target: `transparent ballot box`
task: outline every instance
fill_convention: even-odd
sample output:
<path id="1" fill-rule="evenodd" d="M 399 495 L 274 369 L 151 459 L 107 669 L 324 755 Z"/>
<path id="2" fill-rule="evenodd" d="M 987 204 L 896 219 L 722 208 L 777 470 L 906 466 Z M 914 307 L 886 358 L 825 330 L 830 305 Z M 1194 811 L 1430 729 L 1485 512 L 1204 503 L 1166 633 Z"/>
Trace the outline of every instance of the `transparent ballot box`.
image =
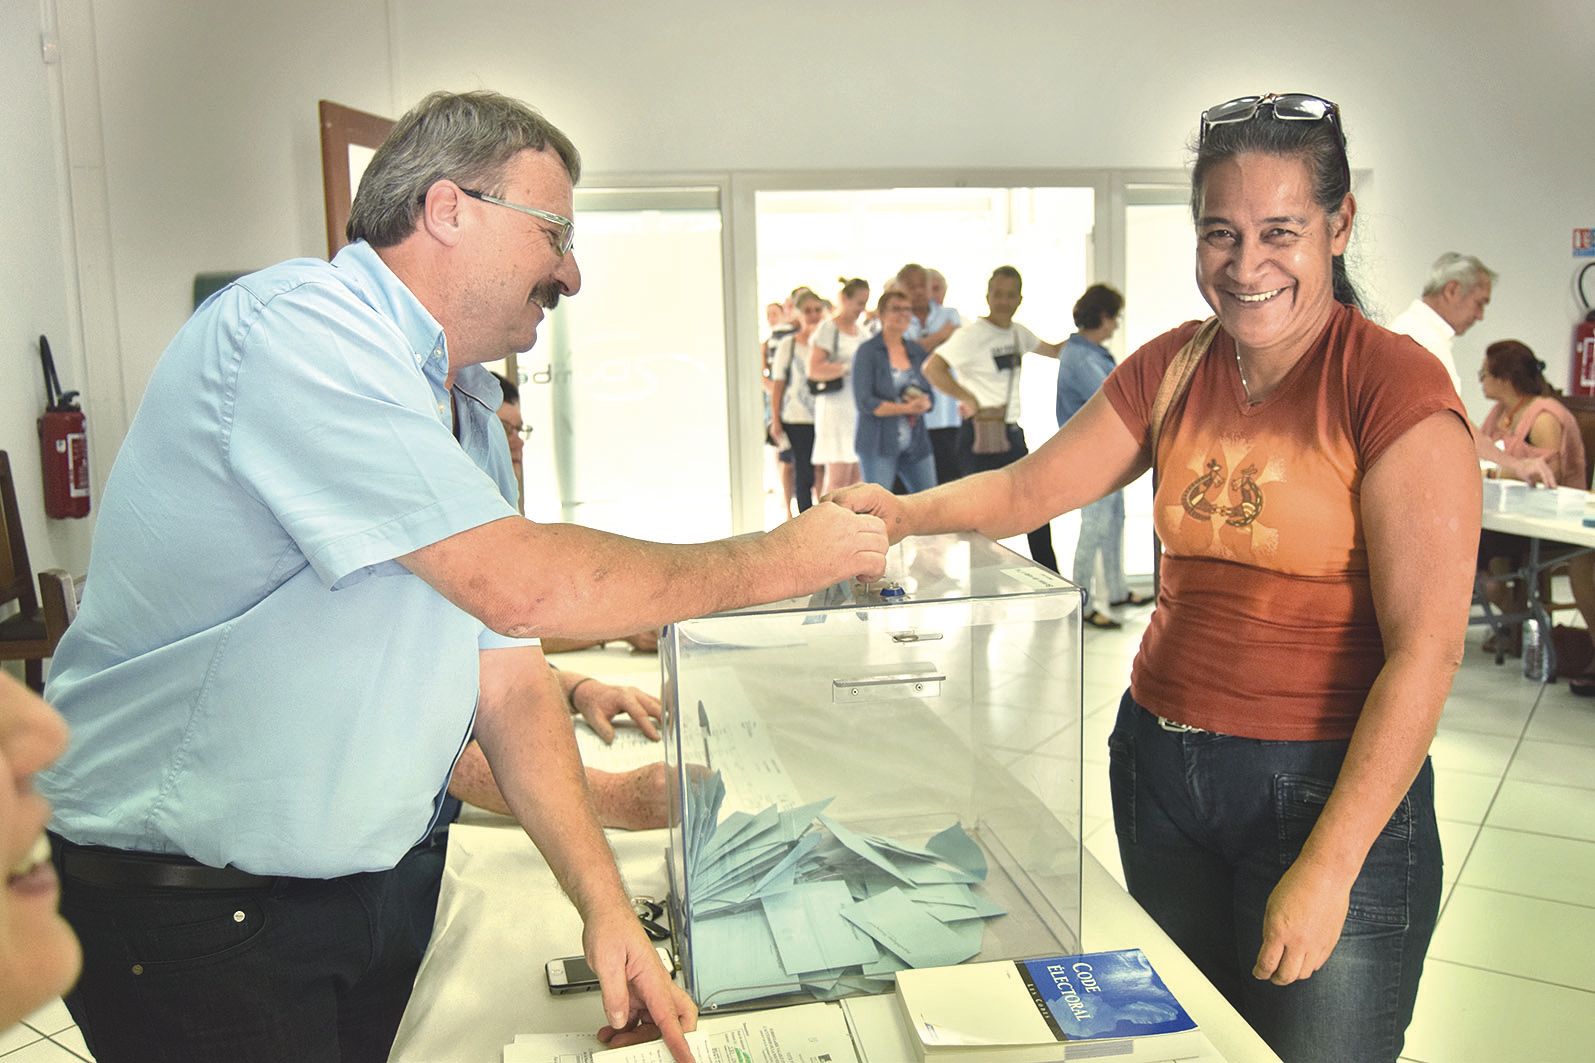
<path id="1" fill-rule="evenodd" d="M 813 596 L 673 624 L 662 641 L 667 763 L 672 785 L 669 854 L 672 920 L 688 990 L 703 1009 L 849 996 L 890 989 L 897 969 L 1072 952 L 1079 946 L 1081 847 L 1081 592 L 1073 584 L 981 536 L 912 538 L 892 549 L 884 582 L 839 584 Z"/>

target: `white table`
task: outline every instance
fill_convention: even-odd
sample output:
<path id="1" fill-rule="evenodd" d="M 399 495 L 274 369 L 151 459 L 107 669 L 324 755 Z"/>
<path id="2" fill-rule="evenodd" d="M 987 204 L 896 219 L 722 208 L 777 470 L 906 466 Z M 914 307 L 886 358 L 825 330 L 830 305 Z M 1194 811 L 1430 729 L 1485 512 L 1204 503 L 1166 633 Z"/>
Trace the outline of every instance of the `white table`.
<path id="1" fill-rule="evenodd" d="M 1540 577 L 1543 572 L 1589 550 L 1595 550 L 1595 528 L 1582 526 L 1582 513 L 1557 517 L 1530 514 L 1516 510 L 1485 510 L 1481 525 L 1488 530 L 1522 536 L 1529 540 L 1529 555 L 1523 567 L 1511 575 L 1523 579 L 1527 595 L 1527 612 L 1501 618 L 1508 620 L 1534 618 L 1539 622 L 1545 658 L 1545 681 L 1555 680 L 1557 663 L 1550 619 L 1540 592 Z"/>
<path id="2" fill-rule="evenodd" d="M 581 952 L 580 921 L 530 840 L 508 819 L 470 810 L 452 832 L 434 932 L 391 1056 L 402 1063 L 473 1061 L 499 1063 L 503 1046 L 519 1032 L 595 1031 L 604 1022 L 597 992 L 553 997 L 547 990 L 543 968 L 548 959 Z M 1089 951 L 1140 947 L 1216 1048 L 1230 1063 L 1277 1062 L 1278 1058 L 1218 992 L 1089 853 L 1083 877 L 1083 947 Z M 862 1058 L 867 1063 L 904 1063 L 916 1057 L 890 994 L 853 1003 Z M 665 851 L 668 835 L 664 831 L 610 832 L 609 838 L 632 893 L 660 898 L 666 893 Z M 561 667 L 650 688 L 657 683 L 657 662 L 610 651 L 588 651 L 554 658 Z"/>

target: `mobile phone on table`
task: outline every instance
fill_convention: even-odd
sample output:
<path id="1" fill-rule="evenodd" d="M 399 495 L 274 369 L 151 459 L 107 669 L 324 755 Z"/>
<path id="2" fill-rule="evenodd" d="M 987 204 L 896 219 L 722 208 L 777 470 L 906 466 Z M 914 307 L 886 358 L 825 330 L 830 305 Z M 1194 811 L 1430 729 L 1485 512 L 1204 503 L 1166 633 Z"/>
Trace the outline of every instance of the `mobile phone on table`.
<path id="1" fill-rule="evenodd" d="M 598 979 L 584 958 L 578 955 L 548 960 L 544 969 L 550 992 L 559 995 L 583 992 L 599 988 Z M 673 975 L 676 970 L 673 957 L 668 949 L 658 945 L 655 949 L 664 967 Z"/>

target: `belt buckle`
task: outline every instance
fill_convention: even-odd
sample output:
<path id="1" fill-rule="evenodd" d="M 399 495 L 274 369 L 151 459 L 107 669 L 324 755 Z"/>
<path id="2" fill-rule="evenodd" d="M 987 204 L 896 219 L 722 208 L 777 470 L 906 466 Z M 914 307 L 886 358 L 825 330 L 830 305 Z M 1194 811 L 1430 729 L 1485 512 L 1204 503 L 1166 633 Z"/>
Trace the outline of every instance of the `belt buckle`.
<path id="1" fill-rule="evenodd" d="M 1208 733 L 1204 729 L 1157 716 L 1157 720 L 1160 727 L 1167 732 L 1183 734 Z"/>

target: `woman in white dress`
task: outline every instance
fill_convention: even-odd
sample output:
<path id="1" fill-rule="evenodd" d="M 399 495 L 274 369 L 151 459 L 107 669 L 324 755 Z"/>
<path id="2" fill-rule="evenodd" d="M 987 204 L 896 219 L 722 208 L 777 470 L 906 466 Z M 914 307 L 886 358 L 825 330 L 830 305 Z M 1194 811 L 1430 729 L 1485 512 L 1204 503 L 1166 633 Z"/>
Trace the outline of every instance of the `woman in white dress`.
<path id="1" fill-rule="evenodd" d="M 832 389 L 815 394 L 815 440 L 812 457 L 815 466 L 824 466 L 826 491 L 835 491 L 860 481 L 860 470 L 854 444 L 858 411 L 851 392 L 850 373 L 854 354 L 860 344 L 870 334 L 858 320 L 869 300 L 869 283 L 859 278 L 844 279 L 834 316 L 816 328 L 810 340 L 809 381 Z"/>

